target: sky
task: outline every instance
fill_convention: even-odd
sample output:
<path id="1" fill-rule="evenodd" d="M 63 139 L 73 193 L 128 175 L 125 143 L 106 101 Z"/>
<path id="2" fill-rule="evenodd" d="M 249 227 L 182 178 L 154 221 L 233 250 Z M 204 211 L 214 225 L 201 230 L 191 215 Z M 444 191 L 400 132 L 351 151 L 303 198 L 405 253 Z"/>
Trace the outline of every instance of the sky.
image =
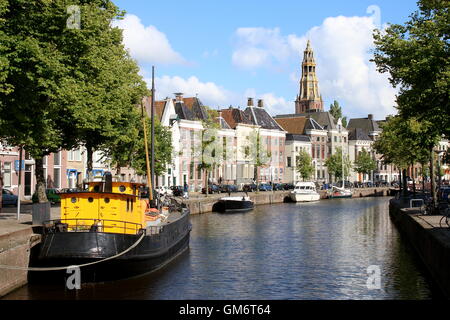
<path id="1" fill-rule="evenodd" d="M 260 0 L 193 0 L 189 1 L 169 0 L 162 1 L 128 0 L 115 0 L 115 4 L 126 12 L 125 18 L 114 24 L 124 30 L 124 44 L 139 65 L 141 74 L 151 88 L 151 67 L 155 65 L 155 90 L 157 99 L 173 97 L 175 92 L 182 92 L 186 96 L 198 96 L 203 104 L 215 109 L 231 106 L 245 108 L 248 97 L 263 99 L 265 107 L 272 115 L 295 113 L 294 102 L 298 93 L 303 52 L 309 39 L 313 48 L 317 65 L 316 70 L 326 112 L 334 100 L 338 100 L 347 118 L 366 117 L 370 114 L 381 120 L 387 115 L 396 113 L 394 106 L 396 90 L 390 85 L 387 74 L 377 73 L 375 64 L 370 61 L 374 47 L 372 33 L 374 28 L 385 28 L 388 23 L 403 24 L 417 8 L 415 0 L 348 0 L 344 1 L 328 0 L 280 0 L 276 1 Z"/>

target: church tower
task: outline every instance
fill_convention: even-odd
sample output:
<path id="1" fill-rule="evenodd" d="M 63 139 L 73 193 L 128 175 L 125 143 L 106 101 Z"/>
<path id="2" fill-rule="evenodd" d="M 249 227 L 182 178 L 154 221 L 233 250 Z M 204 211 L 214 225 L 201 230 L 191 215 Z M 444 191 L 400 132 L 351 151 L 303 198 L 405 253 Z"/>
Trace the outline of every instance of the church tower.
<path id="1" fill-rule="evenodd" d="M 308 40 L 306 48 L 304 52 L 304 56 L 302 64 L 302 74 L 300 82 L 300 89 L 299 94 L 295 102 L 295 113 L 307 113 L 312 112 L 323 111 L 323 103 L 322 98 L 320 94 L 318 84 L 318 80 L 316 74 L 316 64 L 314 58 L 314 54 L 312 49 L 310 45 L 310 41 Z"/>

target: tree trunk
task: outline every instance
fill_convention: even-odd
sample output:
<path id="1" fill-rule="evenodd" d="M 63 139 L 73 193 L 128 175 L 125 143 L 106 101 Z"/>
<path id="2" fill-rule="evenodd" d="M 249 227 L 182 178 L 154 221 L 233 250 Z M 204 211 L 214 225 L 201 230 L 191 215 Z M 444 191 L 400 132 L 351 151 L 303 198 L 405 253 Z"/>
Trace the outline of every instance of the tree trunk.
<path id="1" fill-rule="evenodd" d="M 87 169 L 88 181 L 91 181 L 91 177 L 93 169 L 93 150 L 92 146 L 91 146 L 87 144 L 86 146 L 87 154 Z"/>
<path id="2" fill-rule="evenodd" d="M 430 170 L 431 188 L 431 194 L 433 206 L 435 209 L 437 206 L 436 191 L 434 177 L 434 152 L 433 150 L 434 146 L 430 148 Z"/>
<path id="3" fill-rule="evenodd" d="M 408 193 L 408 189 L 407 178 L 406 180 L 407 176 L 407 169 L 403 169 L 402 175 L 403 183 L 403 196 L 406 197 Z"/>
<path id="4" fill-rule="evenodd" d="M 35 158 L 35 167 L 36 187 L 36 192 L 38 197 L 38 201 L 39 203 L 43 203 L 48 202 L 45 189 L 46 189 L 45 179 L 43 165 L 43 161 L 42 157 L 40 158 Z"/>
<path id="5" fill-rule="evenodd" d="M 2 197 L 3 183 L 2 166 L 1 161 L 0 164 L 0 214 L 2 211 Z"/>
<path id="6" fill-rule="evenodd" d="M 413 194 L 415 198 L 416 195 L 416 188 L 415 184 L 414 169 L 414 165 L 412 165 L 411 168 L 411 173 L 413 184 Z"/>
<path id="7" fill-rule="evenodd" d="M 208 170 L 206 169 L 204 170 L 205 178 L 205 184 L 206 194 L 206 198 L 209 194 L 209 187 L 208 174 Z"/>
<path id="8" fill-rule="evenodd" d="M 422 193 L 424 196 L 425 192 L 425 168 L 424 163 L 421 163 L 422 173 Z"/>
<path id="9" fill-rule="evenodd" d="M 399 193 L 402 194 L 403 194 L 402 176 L 402 172 L 400 167 L 399 170 Z"/>

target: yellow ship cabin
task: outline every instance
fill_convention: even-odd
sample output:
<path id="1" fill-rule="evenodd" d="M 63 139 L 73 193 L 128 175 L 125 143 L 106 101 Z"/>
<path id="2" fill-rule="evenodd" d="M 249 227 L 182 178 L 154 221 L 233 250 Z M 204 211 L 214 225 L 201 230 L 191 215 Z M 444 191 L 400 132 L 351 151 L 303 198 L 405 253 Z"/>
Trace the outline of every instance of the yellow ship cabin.
<path id="1" fill-rule="evenodd" d="M 61 194 L 61 222 L 67 225 L 68 231 L 78 232 L 91 231 L 110 233 L 133 234 L 137 234 L 141 229 L 146 228 L 148 221 L 152 219 L 149 203 L 149 199 L 144 197 L 143 188 L 145 184 L 130 182 L 112 182 L 111 177 L 99 182 L 88 182 L 88 190 L 79 192 Z"/>

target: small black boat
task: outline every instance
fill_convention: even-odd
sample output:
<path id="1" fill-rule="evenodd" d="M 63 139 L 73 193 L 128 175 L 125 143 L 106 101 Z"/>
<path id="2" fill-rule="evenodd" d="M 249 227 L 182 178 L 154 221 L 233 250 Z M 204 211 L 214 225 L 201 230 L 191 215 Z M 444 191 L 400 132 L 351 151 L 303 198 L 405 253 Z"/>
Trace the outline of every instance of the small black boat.
<path id="1" fill-rule="evenodd" d="M 254 208 L 254 202 L 250 200 L 251 199 L 247 196 L 243 196 L 241 197 L 237 196 L 233 197 L 229 196 L 230 197 L 224 197 L 220 199 L 219 200 L 215 205 L 214 207 L 214 211 L 225 212 L 243 212 L 251 210 Z"/>

